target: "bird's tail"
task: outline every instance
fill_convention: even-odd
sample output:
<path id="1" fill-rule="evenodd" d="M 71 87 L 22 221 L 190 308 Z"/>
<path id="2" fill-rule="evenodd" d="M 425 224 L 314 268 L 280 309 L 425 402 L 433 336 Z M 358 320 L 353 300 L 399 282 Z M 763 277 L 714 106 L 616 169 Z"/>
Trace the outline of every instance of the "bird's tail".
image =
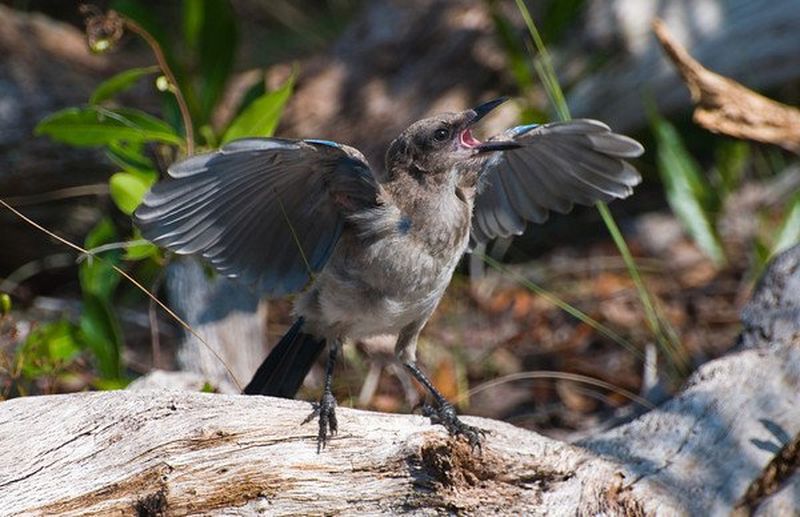
<path id="1" fill-rule="evenodd" d="M 244 390 L 245 394 L 255 395 L 256 394 L 274 396 L 285 398 L 293 398 L 302 384 L 304 379 L 325 346 L 325 339 L 320 339 L 302 332 L 303 319 L 301 316 L 292 326 L 272 350 L 260 366 L 251 380 Z"/>

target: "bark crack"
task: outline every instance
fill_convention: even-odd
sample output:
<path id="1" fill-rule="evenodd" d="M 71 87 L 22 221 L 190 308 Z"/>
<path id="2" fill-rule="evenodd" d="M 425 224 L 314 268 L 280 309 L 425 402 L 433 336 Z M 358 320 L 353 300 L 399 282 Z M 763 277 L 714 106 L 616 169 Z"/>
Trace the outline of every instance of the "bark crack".
<path id="1" fill-rule="evenodd" d="M 664 460 L 663 464 L 654 470 L 642 474 L 629 483 L 625 488 L 627 489 L 631 488 L 642 480 L 648 477 L 655 476 L 659 474 L 666 469 L 672 466 L 674 459 L 681 454 L 683 450 L 689 442 L 692 436 L 696 435 L 695 431 L 716 405 L 713 401 L 705 406 L 702 412 L 696 417 L 694 422 L 685 435 L 683 439 L 676 449 Z"/>

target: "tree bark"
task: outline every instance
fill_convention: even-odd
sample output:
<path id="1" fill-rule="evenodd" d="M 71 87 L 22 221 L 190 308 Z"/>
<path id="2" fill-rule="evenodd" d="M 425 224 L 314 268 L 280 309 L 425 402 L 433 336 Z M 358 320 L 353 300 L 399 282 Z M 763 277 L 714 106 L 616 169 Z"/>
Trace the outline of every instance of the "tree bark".
<path id="1" fill-rule="evenodd" d="M 735 352 L 700 367 L 679 395 L 658 408 L 625 425 L 570 445 L 496 421 L 466 416 L 465 421 L 489 431 L 482 451 L 473 451 L 462 440 L 449 438 L 440 427 L 433 427 L 421 416 L 384 414 L 339 408 L 339 433 L 319 455 L 316 451 L 316 424 L 300 425 L 311 409 L 306 403 L 281 399 L 159 390 L 103 392 L 13 399 L 0 405 L 0 507 L 8 514 L 121 515 L 250 514 L 389 514 L 488 513 L 550 515 L 598 514 L 617 515 L 728 515 L 734 510 L 746 514 L 772 515 L 800 508 L 799 454 L 800 416 L 797 394 L 800 384 L 800 306 L 796 286 L 800 284 L 800 245 L 777 257 L 746 310 L 745 331 Z"/>

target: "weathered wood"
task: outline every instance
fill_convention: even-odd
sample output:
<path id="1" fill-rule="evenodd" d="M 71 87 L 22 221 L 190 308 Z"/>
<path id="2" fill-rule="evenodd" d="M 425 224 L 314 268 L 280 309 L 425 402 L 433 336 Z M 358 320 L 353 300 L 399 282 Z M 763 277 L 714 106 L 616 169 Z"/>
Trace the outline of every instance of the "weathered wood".
<path id="1" fill-rule="evenodd" d="M 778 145 L 796 153 L 800 153 L 800 110 L 774 101 L 758 94 L 736 82 L 704 68 L 699 62 L 692 58 L 683 46 L 672 36 L 664 23 L 658 19 L 653 24 L 654 31 L 665 51 L 683 78 L 691 93 L 695 105 L 694 120 L 701 126 L 715 133 L 721 133 L 735 138 L 753 140 Z"/>
<path id="2" fill-rule="evenodd" d="M 320 455 L 315 451 L 315 426 L 299 426 L 310 407 L 302 402 L 256 397 L 142 391 L 81 394 L 20 399 L 5 403 L 0 411 L 0 425 L 4 457 L 0 471 L 0 507 L 11 513 L 86 515 L 116 513 L 133 514 L 136 507 L 151 503 L 173 514 L 213 511 L 230 514 L 249 514 L 261 511 L 273 514 L 380 513 L 490 508 L 533 512 L 539 505 L 560 503 L 575 509 L 583 496 L 589 498 L 606 483 L 585 483 L 594 476 L 614 480 L 613 466 L 605 461 L 591 462 L 586 452 L 501 423 L 475 419 L 468 420 L 493 432 L 482 456 L 474 455 L 464 443 L 450 441 L 418 416 L 390 415 L 339 409 L 340 433 Z"/>
<path id="3" fill-rule="evenodd" d="M 267 301 L 260 299 L 253 289 L 219 275 L 209 276 L 199 259 L 181 258 L 168 266 L 166 279 L 167 297 L 171 307 L 204 339 L 206 344 L 187 332 L 179 346 L 177 357 L 180 368 L 185 371 L 198 373 L 214 386 L 224 383 L 235 384 L 234 378 L 246 384 L 266 355 L 267 319 Z"/>
<path id="4" fill-rule="evenodd" d="M 796 294 L 780 294 L 800 282 L 800 245 L 778 257 L 748 308 L 747 332 L 777 338 L 748 341 L 731 354 L 700 367 L 679 396 L 630 423 L 570 445 L 496 421 L 467 417 L 466 422 L 489 430 L 482 453 L 474 452 L 462 441 L 454 440 L 419 416 L 382 414 L 342 408 L 338 410 L 340 433 L 320 455 L 316 453 L 316 425 L 300 426 L 310 409 L 308 403 L 278 399 L 164 390 L 123 391 L 22 398 L 0 404 L 0 507 L 5 513 L 30 515 L 187 514 L 199 512 L 230 515 L 273 514 L 484 513 L 564 515 L 604 513 L 608 515 L 729 515 L 733 509 L 763 515 L 800 508 L 797 437 L 800 433 L 800 317 L 779 309 Z M 770 312 L 760 318 L 752 316 L 761 306 Z M 779 320 L 781 333 L 773 332 Z"/>
<path id="5" fill-rule="evenodd" d="M 800 11 L 795 0 L 697 0 L 691 1 L 591 0 L 584 31 L 572 38 L 573 45 L 557 57 L 558 63 L 565 63 L 560 69 L 581 69 L 580 62 L 591 72 L 566 93 L 573 116 L 599 118 L 619 131 L 630 131 L 647 124 L 646 101 L 653 100 L 663 114 L 675 114 L 691 107 L 691 100 L 679 77 L 661 51 L 657 40 L 653 36 L 648 23 L 659 16 L 692 55 L 710 69 L 760 91 L 778 88 L 800 78 L 800 42 L 796 29 L 800 23 Z M 592 56 L 597 56 L 606 52 L 613 57 L 598 68 L 592 68 Z"/>
<path id="6" fill-rule="evenodd" d="M 80 394 L 15 399 L 0 405 L 0 508 L 9 513 L 86 515 L 134 512 L 148 503 L 175 515 L 204 512 L 246 515 L 263 511 L 271 514 L 374 513 L 460 511 L 561 515 L 606 511 L 612 514 L 723 514 L 730 511 L 779 448 L 783 432 L 788 436 L 800 432 L 800 409 L 795 401 L 800 382 L 800 347 L 788 346 L 784 357 L 751 349 L 708 364 L 695 375 L 683 395 L 636 421 L 573 446 L 501 423 L 477 418 L 465 419 L 490 431 L 482 454 L 474 453 L 463 442 L 451 440 L 420 416 L 390 415 L 339 408 L 340 433 L 320 455 L 315 452 L 315 425 L 299 426 L 310 409 L 307 403 L 270 398 L 147 390 Z"/>

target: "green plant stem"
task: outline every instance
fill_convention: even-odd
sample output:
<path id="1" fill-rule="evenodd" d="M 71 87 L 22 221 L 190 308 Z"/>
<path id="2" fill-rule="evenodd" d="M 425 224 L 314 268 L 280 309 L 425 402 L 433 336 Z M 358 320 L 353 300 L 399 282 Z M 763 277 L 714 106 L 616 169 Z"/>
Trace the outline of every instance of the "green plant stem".
<path id="1" fill-rule="evenodd" d="M 178 104 L 184 126 L 186 142 L 186 151 L 188 156 L 193 156 L 195 141 L 193 124 L 188 106 L 179 86 L 176 78 L 168 63 L 163 51 L 157 41 L 143 28 L 129 18 L 124 17 L 125 24 L 127 28 L 138 35 L 146 42 L 153 52 L 161 71 L 165 75 L 172 86 L 175 97 Z"/>
<path id="2" fill-rule="evenodd" d="M 523 0 L 516 0 L 517 7 L 521 14 L 538 52 L 541 60 L 541 68 L 537 65 L 537 71 L 546 88 L 547 92 L 552 95 L 551 99 L 559 115 L 562 120 L 568 120 L 571 118 L 563 92 L 559 85 L 549 52 Z"/>
<path id="3" fill-rule="evenodd" d="M 663 350 L 671 360 L 671 364 L 680 376 L 687 371 L 687 359 L 674 330 L 660 314 L 639 272 L 638 268 L 627 244 L 606 204 L 599 201 L 596 206 L 624 261 L 635 286 L 644 309 L 648 325 Z M 535 64 L 537 72 L 561 120 L 568 120 L 572 117 L 557 78 L 550 54 L 523 0 L 516 0 L 516 4 L 530 34 L 540 58 Z"/>
<path id="4" fill-rule="evenodd" d="M 635 260 L 607 205 L 599 201 L 596 206 L 624 261 L 636 288 L 644 309 L 647 322 L 650 329 L 656 337 L 662 347 L 676 363 L 676 368 L 680 374 L 686 373 L 686 358 L 677 342 L 674 329 L 663 318 L 659 316 L 658 311 L 642 278 Z"/>

